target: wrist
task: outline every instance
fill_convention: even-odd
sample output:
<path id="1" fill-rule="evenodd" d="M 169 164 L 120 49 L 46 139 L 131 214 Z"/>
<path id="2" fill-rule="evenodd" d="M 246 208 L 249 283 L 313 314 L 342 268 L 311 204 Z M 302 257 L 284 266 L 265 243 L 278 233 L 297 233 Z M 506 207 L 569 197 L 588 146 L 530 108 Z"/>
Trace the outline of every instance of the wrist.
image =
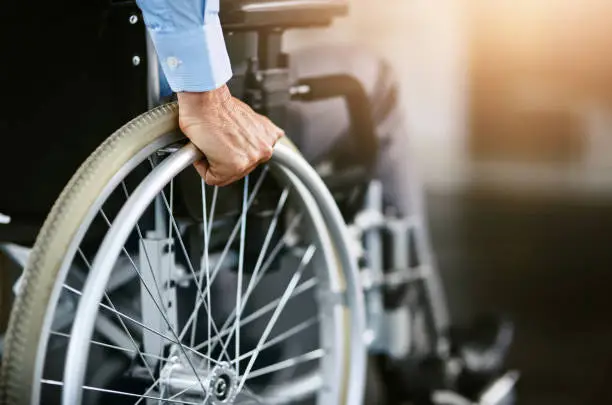
<path id="1" fill-rule="evenodd" d="M 232 97 L 227 85 L 222 86 L 213 90 L 202 92 L 177 92 L 177 98 L 180 106 L 183 105 L 188 105 L 198 107 L 202 107 L 218 105 L 227 103 Z"/>

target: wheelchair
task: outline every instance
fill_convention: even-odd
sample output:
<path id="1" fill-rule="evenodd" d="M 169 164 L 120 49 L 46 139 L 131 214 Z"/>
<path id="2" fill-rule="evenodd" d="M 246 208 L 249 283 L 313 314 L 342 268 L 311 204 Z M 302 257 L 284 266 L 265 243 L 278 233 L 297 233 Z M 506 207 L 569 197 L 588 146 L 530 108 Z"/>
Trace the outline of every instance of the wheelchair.
<path id="1" fill-rule="evenodd" d="M 385 210 L 380 183 L 372 176 L 378 144 L 369 97 L 359 80 L 347 73 L 300 78 L 294 83 L 288 73 L 288 57 L 281 50 L 283 32 L 289 28 L 324 26 L 348 11 L 345 0 L 283 0 L 279 1 L 229 1 L 222 5 L 222 21 L 236 74 L 229 84 L 233 94 L 282 126 L 290 102 L 310 103 L 331 98 L 343 98 L 351 121 L 349 140 L 336 146 L 313 167 L 288 139 L 279 143 L 271 161 L 231 187 L 206 186 L 190 166 L 203 156 L 177 129 L 178 105 L 161 97 L 159 67 L 135 4 L 123 1 L 71 2 L 59 13 L 57 4 L 41 6 L 61 22 L 55 35 L 71 45 L 54 58 L 60 62 L 46 75 L 58 78 L 32 118 L 18 109 L 2 115 L 3 131 L 19 134 L 6 142 L 8 152 L 23 145 L 23 139 L 47 130 L 56 142 L 47 142 L 31 153 L 39 159 L 23 174 L 3 180 L 11 191 L 2 195 L 0 237 L 4 253 L 24 265 L 3 350 L 0 383 L 0 402 L 8 404 L 348 404 L 512 404 L 517 373 L 504 369 L 504 358 L 513 334 L 508 322 L 483 322 L 464 328 L 451 327 L 423 217 L 418 213 L 403 218 Z M 41 197 L 24 202 L 27 187 L 36 189 Z M 17 4 L 5 14 L 7 20 L 23 11 Z M 15 166 L 5 158 L 2 173 L 13 173 Z M 67 126 L 65 134 L 47 126 L 59 123 Z M 68 182 L 53 204 L 60 186 Z M 33 19 L 31 29 L 43 20 Z"/>

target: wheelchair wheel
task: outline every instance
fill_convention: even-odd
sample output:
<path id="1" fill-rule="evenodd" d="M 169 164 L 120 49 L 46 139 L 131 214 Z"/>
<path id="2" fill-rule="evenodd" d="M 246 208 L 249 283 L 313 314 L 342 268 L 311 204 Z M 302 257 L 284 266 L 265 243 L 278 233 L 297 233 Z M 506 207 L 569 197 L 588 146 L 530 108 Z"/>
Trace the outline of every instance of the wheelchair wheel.
<path id="1" fill-rule="evenodd" d="M 271 162 L 233 187 L 211 188 L 198 179 L 190 165 L 202 156 L 177 130 L 177 106 L 171 103 L 148 112 L 117 131 L 90 156 L 67 185 L 49 215 L 34 246 L 10 321 L 0 379 L 0 402 L 14 404 L 135 404 L 172 403 L 195 404 L 356 404 L 361 403 L 366 369 L 363 304 L 356 266 L 349 252 L 348 241 L 339 211 L 314 171 L 287 144 L 279 145 Z"/>

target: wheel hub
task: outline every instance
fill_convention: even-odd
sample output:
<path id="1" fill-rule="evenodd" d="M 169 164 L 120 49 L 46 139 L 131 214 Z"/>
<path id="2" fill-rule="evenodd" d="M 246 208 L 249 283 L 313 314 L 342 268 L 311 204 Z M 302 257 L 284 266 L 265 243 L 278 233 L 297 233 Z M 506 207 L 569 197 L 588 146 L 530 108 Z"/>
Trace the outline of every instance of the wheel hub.
<path id="1" fill-rule="evenodd" d="M 160 374 L 161 397 L 165 399 L 199 403 L 203 405 L 222 405 L 233 404 L 237 394 L 238 380 L 234 367 L 228 363 L 220 363 L 209 369 L 207 362 L 199 362 L 191 356 L 190 360 L 197 373 L 197 377 L 193 372 L 190 363 L 182 356 L 173 356 L 163 367 Z"/>
<path id="2" fill-rule="evenodd" d="M 213 368 L 208 379 L 209 383 L 208 387 L 212 400 L 209 400 L 210 404 L 231 404 L 236 399 L 238 384 L 238 379 L 234 368 L 228 363 L 221 363 Z"/>

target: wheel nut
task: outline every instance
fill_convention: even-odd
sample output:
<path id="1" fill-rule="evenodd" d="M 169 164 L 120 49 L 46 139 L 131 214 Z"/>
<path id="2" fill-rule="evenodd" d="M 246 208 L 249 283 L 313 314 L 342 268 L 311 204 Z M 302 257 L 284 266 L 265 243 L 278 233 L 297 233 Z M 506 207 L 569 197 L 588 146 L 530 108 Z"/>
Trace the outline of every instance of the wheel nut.
<path id="1" fill-rule="evenodd" d="M 215 392 L 217 396 L 223 396 L 227 387 L 227 386 L 226 382 L 222 379 L 218 379 L 215 386 Z"/>

